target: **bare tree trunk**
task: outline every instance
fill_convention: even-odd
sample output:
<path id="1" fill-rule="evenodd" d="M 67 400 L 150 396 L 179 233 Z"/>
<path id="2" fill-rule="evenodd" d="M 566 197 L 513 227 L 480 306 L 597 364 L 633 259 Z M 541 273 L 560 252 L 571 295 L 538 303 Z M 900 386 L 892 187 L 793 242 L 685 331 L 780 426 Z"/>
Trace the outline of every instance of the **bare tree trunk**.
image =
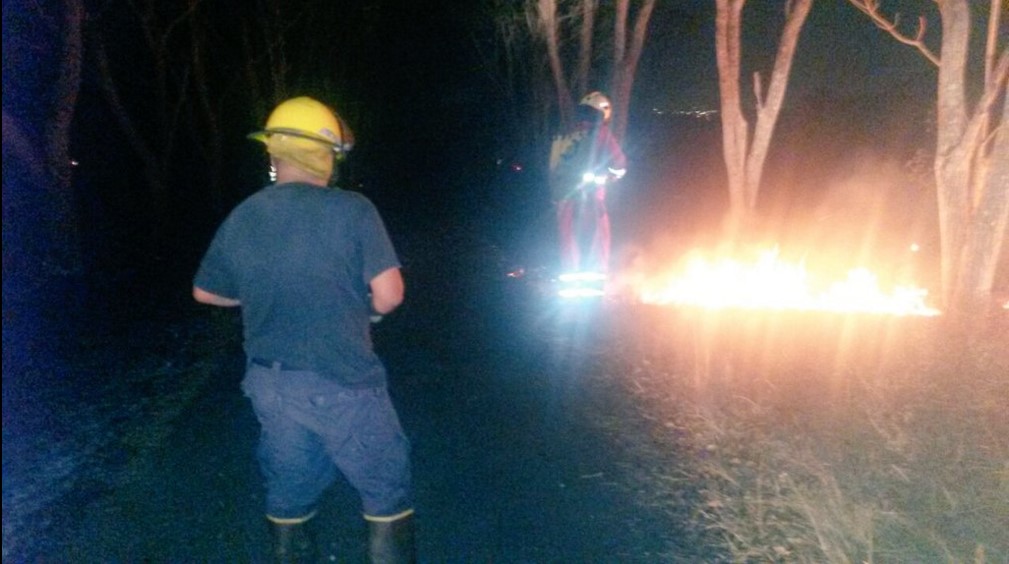
<path id="1" fill-rule="evenodd" d="M 1009 120 L 1009 99 L 1004 101 L 1001 124 L 990 144 L 991 150 L 987 151 L 986 132 L 993 117 L 992 104 L 999 96 L 1006 99 L 1006 82 L 1009 78 L 1009 51 L 1005 51 L 994 68 L 988 69 L 992 73 L 986 85 L 986 91 L 966 129 L 964 144 L 975 152 L 971 156 L 971 179 L 974 183 L 968 185 L 969 195 L 968 222 L 965 226 L 966 236 L 953 293 L 953 303 L 968 312 L 987 305 L 994 282 L 998 259 L 1006 234 L 1006 223 L 1009 212 L 1009 179 L 1007 175 L 1009 155 L 1009 135 L 1006 131 Z"/>
<path id="2" fill-rule="evenodd" d="M 540 23 L 546 44 L 549 63 L 553 77 L 560 115 L 562 123 L 569 123 L 573 114 L 573 105 L 572 98 L 564 72 L 559 46 L 559 38 L 556 0 L 538 0 L 538 12 Z"/>
<path id="3" fill-rule="evenodd" d="M 1002 249 L 1005 243 L 1009 221 L 1009 94 L 1009 48 L 1003 48 L 999 55 L 998 35 L 1001 19 L 1001 6 L 999 0 L 992 0 L 985 52 L 984 79 L 984 93 L 967 128 L 968 136 L 974 146 L 971 183 L 971 219 L 968 227 L 969 233 L 954 295 L 963 295 L 961 299 L 969 310 L 987 306 L 994 285 Z M 996 105 L 1000 96 L 1003 101 L 1001 117 L 996 119 Z M 995 132 L 991 133 L 992 123 L 1000 124 Z"/>
<path id="4" fill-rule="evenodd" d="M 938 3 L 943 23 L 943 36 L 938 77 L 937 121 L 938 125 L 937 147 L 935 164 L 941 243 L 941 275 L 944 303 L 951 304 L 954 292 L 966 242 L 970 207 L 969 186 L 972 151 L 963 142 L 967 124 L 965 77 L 969 45 L 970 19 L 969 7 L 965 0 L 942 0 Z"/>
<path id="5" fill-rule="evenodd" d="M 580 34 L 577 72 L 574 83 L 580 96 L 588 92 L 588 81 L 593 51 L 593 38 L 595 23 L 595 16 L 597 8 L 597 0 L 582 0 L 581 9 L 582 22 Z"/>
<path id="6" fill-rule="evenodd" d="M 272 84 L 273 106 L 287 97 L 287 82 L 289 69 L 286 56 L 285 39 L 283 31 L 275 28 L 274 22 L 284 21 L 281 12 L 282 1 L 272 0 L 267 5 L 270 13 L 261 18 L 261 25 L 268 35 L 267 42 Z"/>
<path id="7" fill-rule="evenodd" d="M 975 212 L 965 253 L 965 261 L 962 272 L 965 276 L 960 284 L 971 306 L 985 305 L 994 285 L 998 264 L 1009 226 L 1009 126 L 1009 96 L 1003 95 L 1004 103 L 1001 119 L 1002 125 L 995 137 L 990 157 L 991 166 L 988 170 L 987 181 Z"/>
<path id="8" fill-rule="evenodd" d="M 730 238 L 752 215 L 756 208 L 763 171 L 770 142 L 786 91 L 791 66 L 801 31 L 812 5 L 812 0 L 798 0 L 787 3 L 785 26 L 781 36 L 769 87 L 765 95 L 759 73 L 754 73 L 754 92 L 756 100 L 756 124 L 751 140 L 748 122 L 742 110 L 740 97 L 741 33 L 742 10 L 746 0 L 717 0 L 716 31 L 716 52 L 718 64 L 723 134 L 723 152 L 728 174 L 728 184 L 730 207 L 725 226 Z"/>
<path id="9" fill-rule="evenodd" d="M 733 229 L 746 215 L 747 211 L 745 193 L 745 162 L 748 143 L 748 123 L 741 109 L 739 78 L 741 57 L 741 12 L 746 0 L 717 0 L 716 29 L 716 50 L 721 106 L 721 116 L 723 143 L 723 154 L 727 170 L 729 198 L 728 228 Z"/>
<path id="10" fill-rule="evenodd" d="M 551 78 L 545 55 L 536 43 L 541 35 L 537 17 L 537 7 L 535 2 L 527 0 L 519 6 L 511 0 L 493 0 L 488 15 L 494 23 L 494 39 L 487 45 L 485 37 L 474 37 L 474 45 L 480 50 L 488 71 L 488 79 L 494 83 L 495 88 L 506 101 L 502 109 L 508 112 L 509 118 L 505 119 L 509 129 L 508 135 L 521 147 L 534 147 L 547 142 L 554 128 L 550 122 L 551 109 L 555 104 Z M 483 46 L 490 46 L 485 53 Z"/>
<path id="11" fill-rule="evenodd" d="M 613 35 L 613 75 L 610 89 L 614 94 L 621 81 L 621 75 L 622 69 L 625 63 L 627 38 L 627 23 L 630 0 L 616 0 Z"/>
<path id="12" fill-rule="evenodd" d="M 1009 47 L 999 45 L 999 32 L 1004 0 L 991 0 L 984 59 L 984 81 L 979 102 L 970 110 L 967 84 L 971 26 L 971 3 L 967 0 L 937 0 L 943 27 L 940 56 L 935 55 L 924 45 L 924 19 L 920 19 L 917 37 L 906 36 L 897 29 L 895 16 L 892 21 L 880 14 L 878 0 L 849 0 L 879 26 L 901 42 L 915 47 L 938 67 L 937 110 L 937 144 L 934 164 L 940 232 L 942 301 L 954 314 L 967 312 L 988 301 L 993 286 L 1001 249 L 1005 242 L 1009 195 L 1007 132 L 1009 125 L 1009 106 L 1003 108 L 995 133 L 991 134 L 998 100 L 1005 100 L 1009 75 Z"/>
<path id="13" fill-rule="evenodd" d="M 987 151 L 986 131 L 990 128 L 994 102 L 1006 94 L 1006 83 L 1009 72 L 1009 50 L 1004 49 L 994 64 L 994 52 L 986 55 L 986 80 L 982 97 L 972 114 L 968 110 L 966 80 L 971 28 L 970 7 L 967 0 L 941 0 L 939 5 L 943 28 L 938 95 L 938 141 L 935 168 L 938 191 L 942 257 L 941 273 L 944 303 L 957 310 L 971 311 L 988 300 L 993 284 L 998 258 L 1005 236 L 1005 209 L 1009 204 L 1009 189 L 1004 181 L 1006 155 L 1004 130 L 1009 124 L 1004 109 L 999 132 Z M 994 50 L 996 43 L 989 38 L 987 47 Z"/>
<path id="14" fill-rule="evenodd" d="M 996 58 L 998 46 L 998 37 L 1002 8 L 1002 3 L 998 0 L 991 0 L 991 10 L 985 48 L 984 75 L 985 84 L 990 84 L 996 75 Z M 983 171 L 986 165 L 984 151 L 979 151 L 975 154 L 974 177 L 971 182 L 971 186 L 979 186 L 983 184 Z M 982 138 L 987 138 L 991 130 L 992 114 L 984 113 L 980 134 Z M 979 205 L 980 191 L 976 191 L 973 195 L 973 206 Z"/>
<path id="15" fill-rule="evenodd" d="M 759 74 L 755 75 L 755 92 L 757 100 L 757 118 L 752 145 L 747 156 L 745 166 L 745 202 L 748 210 L 753 211 L 756 206 L 764 166 L 771 137 L 782 105 L 799 36 L 812 5 L 812 0 L 797 0 L 788 4 L 785 27 L 779 45 L 769 87 L 765 101 L 759 78 Z"/>
<path id="16" fill-rule="evenodd" d="M 55 86 L 54 108 L 53 117 L 47 128 L 47 169 L 50 182 L 48 188 L 54 213 L 52 229 L 56 238 L 58 256 L 54 258 L 62 270 L 77 274 L 83 267 L 81 254 L 79 216 L 76 203 L 73 182 L 73 167 L 70 153 L 71 131 L 81 84 L 84 8 L 82 0 L 65 0 L 64 5 L 62 28 L 59 33 L 63 40 L 59 63 L 60 69 Z"/>
<path id="17" fill-rule="evenodd" d="M 530 89 L 533 113 L 530 117 L 533 124 L 533 143 L 537 146 L 548 145 L 557 127 L 552 111 L 557 105 L 559 100 L 553 80 L 553 70 L 548 63 L 549 54 L 539 48 L 537 40 L 542 39 L 543 30 L 538 15 L 538 0 L 528 0 L 522 5 L 526 29 L 533 38 L 530 46 L 535 54 L 536 62 L 531 69 L 525 59 L 515 60 L 515 66 L 528 71 L 524 83 L 518 87 Z M 558 108 L 558 112 L 564 112 L 563 108 Z"/>
<path id="18" fill-rule="evenodd" d="M 206 42 L 205 32 L 198 24 L 195 14 L 190 29 L 190 42 L 193 65 L 193 72 L 195 76 L 194 85 L 199 106 L 202 111 L 206 130 L 196 133 L 195 138 L 203 141 L 202 148 L 205 154 L 209 171 L 209 188 L 211 204 L 214 210 L 220 212 L 224 211 L 223 176 L 223 135 L 220 125 L 217 110 L 211 100 L 207 70 L 203 54 L 203 47 Z M 195 11 L 196 5 L 201 0 L 189 0 L 191 10 Z"/>
<path id="19" fill-rule="evenodd" d="M 621 58 L 616 60 L 613 74 L 614 78 L 613 95 L 614 115 L 613 120 L 614 124 L 613 131 L 618 140 L 622 140 L 625 136 L 627 130 L 630 104 L 636 72 L 647 34 L 649 22 L 655 6 L 655 0 L 645 0 L 637 14 L 629 48 L 620 50 Z M 626 41 L 626 33 L 622 33 L 619 37 L 623 38 L 614 41 Z M 626 16 L 624 20 L 626 26 Z"/>

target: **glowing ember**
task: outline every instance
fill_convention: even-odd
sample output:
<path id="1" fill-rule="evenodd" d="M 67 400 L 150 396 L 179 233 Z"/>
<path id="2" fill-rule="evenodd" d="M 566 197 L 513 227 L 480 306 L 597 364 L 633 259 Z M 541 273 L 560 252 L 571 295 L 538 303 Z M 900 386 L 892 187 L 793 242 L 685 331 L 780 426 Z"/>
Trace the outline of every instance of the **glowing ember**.
<path id="1" fill-rule="evenodd" d="M 788 264 L 779 258 L 777 250 L 763 251 L 755 262 L 747 263 L 729 258 L 709 259 L 696 252 L 686 260 L 683 271 L 640 278 L 630 283 L 643 303 L 665 305 L 689 305 L 713 309 L 733 308 L 878 313 L 897 315 L 938 315 L 939 311 L 925 304 L 927 291 L 922 288 L 899 286 L 888 292 L 881 290 L 877 277 L 866 268 L 851 269 L 844 280 L 826 284 L 818 283 L 803 265 Z"/>

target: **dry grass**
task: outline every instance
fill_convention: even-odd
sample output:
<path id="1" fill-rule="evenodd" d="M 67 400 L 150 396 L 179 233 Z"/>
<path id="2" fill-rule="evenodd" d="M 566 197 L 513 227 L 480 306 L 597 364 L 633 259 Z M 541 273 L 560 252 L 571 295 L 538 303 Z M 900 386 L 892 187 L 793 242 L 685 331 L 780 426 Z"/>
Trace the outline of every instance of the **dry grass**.
<path id="1" fill-rule="evenodd" d="M 1009 329 L 1003 316 L 983 330 L 961 331 L 941 319 L 844 318 L 793 314 L 711 313 L 646 310 L 648 334 L 624 326 L 619 332 L 637 345 L 621 347 L 626 387 L 635 395 L 641 413 L 659 428 L 680 428 L 676 448 L 682 451 L 684 430 L 693 456 L 687 466 L 701 492 L 694 521 L 722 546 L 713 548 L 719 559 L 740 562 L 1009 562 Z"/>

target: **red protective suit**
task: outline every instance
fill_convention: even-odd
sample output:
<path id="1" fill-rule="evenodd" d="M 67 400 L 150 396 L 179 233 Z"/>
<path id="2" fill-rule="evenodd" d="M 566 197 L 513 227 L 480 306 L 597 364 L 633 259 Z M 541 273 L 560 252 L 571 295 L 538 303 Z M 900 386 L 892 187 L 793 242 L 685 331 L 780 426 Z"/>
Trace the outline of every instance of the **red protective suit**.
<path id="1" fill-rule="evenodd" d="M 581 121 L 573 131 L 554 140 L 551 157 L 550 176 L 551 193 L 556 204 L 561 256 L 561 266 L 564 272 L 578 272 L 587 271 L 604 273 L 608 270 L 610 250 L 610 222 L 605 203 L 607 183 L 622 176 L 626 167 L 626 157 L 606 124 Z"/>

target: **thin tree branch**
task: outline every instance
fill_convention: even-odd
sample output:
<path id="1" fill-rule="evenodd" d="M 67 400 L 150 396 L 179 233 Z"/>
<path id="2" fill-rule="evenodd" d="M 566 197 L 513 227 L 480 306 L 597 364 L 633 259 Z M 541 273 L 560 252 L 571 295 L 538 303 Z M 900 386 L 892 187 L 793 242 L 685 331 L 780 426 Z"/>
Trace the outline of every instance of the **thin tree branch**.
<path id="1" fill-rule="evenodd" d="M 993 70 L 995 67 L 995 63 L 998 35 L 1001 17 L 1001 11 L 1004 0 L 992 0 L 986 44 L 985 61 L 985 76 L 986 84 L 992 83 L 993 79 Z"/>
<path id="2" fill-rule="evenodd" d="M 1000 97 L 1006 94 L 1009 78 L 1009 49 L 1004 49 L 993 69 L 988 82 L 985 87 L 985 92 L 978 104 L 974 115 L 968 127 L 968 131 L 973 131 L 978 135 L 983 137 L 978 147 L 984 147 L 993 139 L 1000 128 L 1009 127 L 1009 124 L 1002 123 L 991 131 L 987 131 L 987 126 L 990 122 L 994 106 Z"/>
<path id="3" fill-rule="evenodd" d="M 626 51 L 626 31 L 629 6 L 629 0 L 617 0 L 615 9 L 616 11 L 614 21 L 614 65 L 618 70 L 623 65 Z"/>
<path id="4" fill-rule="evenodd" d="M 894 16 L 893 21 L 889 20 L 879 12 L 880 8 L 879 0 L 848 0 L 851 4 L 864 13 L 881 29 L 887 32 L 900 42 L 916 48 L 931 62 L 938 67 L 940 63 L 940 58 L 932 52 L 924 42 L 924 36 L 926 31 L 927 23 L 924 16 L 919 16 L 916 34 L 913 38 L 902 33 L 899 29 L 899 14 Z"/>
<path id="5" fill-rule="evenodd" d="M 167 25 L 164 29 L 162 35 L 162 41 L 166 42 L 169 37 L 173 32 L 175 28 L 187 20 L 198 8 L 202 1 L 203 0 L 196 0 L 191 2 L 189 7 L 181 14 Z"/>

